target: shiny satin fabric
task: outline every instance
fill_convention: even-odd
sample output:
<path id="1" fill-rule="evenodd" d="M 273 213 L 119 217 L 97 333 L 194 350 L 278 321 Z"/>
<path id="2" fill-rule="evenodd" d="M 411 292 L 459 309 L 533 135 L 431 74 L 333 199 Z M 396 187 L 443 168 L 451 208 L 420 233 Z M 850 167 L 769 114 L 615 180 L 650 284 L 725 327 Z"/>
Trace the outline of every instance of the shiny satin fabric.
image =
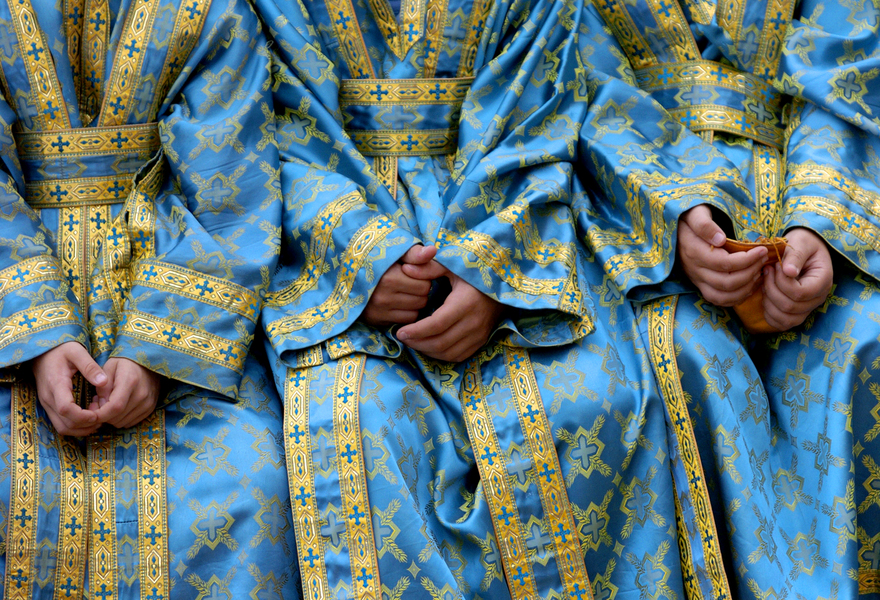
<path id="1" fill-rule="evenodd" d="M 713 499 L 736 597 L 759 598 L 797 594 L 806 597 L 878 597 L 880 503 L 877 494 L 877 387 L 876 226 L 875 200 L 880 189 L 877 88 L 878 10 L 871 2 L 689 2 L 679 5 L 647 1 L 602 3 L 599 8 L 626 51 L 641 87 L 725 157 L 749 195 L 710 203 L 729 218 L 736 237 L 745 240 L 784 235 L 794 227 L 806 227 L 821 235 L 834 254 L 835 286 L 826 303 L 797 328 L 778 335 L 748 337 L 732 313 L 709 305 L 696 295 L 681 296 L 677 308 L 675 342 L 681 346 L 678 362 L 708 475 L 712 478 Z M 635 298 L 651 298 L 678 286 L 675 273 L 636 280 L 637 270 L 620 273 L 610 270 Z M 663 204 L 666 239 L 675 240 L 676 218 L 691 205 Z M 728 343 L 717 345 L 705 340 L 706 328 L 729 332 Z M 661 252 L 669 261 L 675 254 L 671 244 Z"/>
<path id="2" fill-rule="evenodd" d="M 0 595 L 6 598 L 89 597 L 108 599 L 277 596 L 297 599 L 299 586 L 282 443 L 282 408 L 263 359 L 249 352 L 268 276 L 277 261 L 280 200 L 276 191 L 278 156 L 270 134 L 274 118 L 264 92 L 271 68 L 256 14 L 243 2 L 116 2 L 71 0 L 57 3 L 0 2 L 0 83 L 5 101 L 0 104 L 2 210 L 0 268 L 2 307 L 0 362 L 6 368 L 0 393 L 0 451 L 5 469 L 0 486 L 0 569 L 3 573 Z M 102 365 L 110 356 L 130 359 L 167 378 L 157 410 L 136 427 L 120 431 L 108 426 L 82 440 L 58 435 L 37 399 L 27 361 L 66 341 L 80 341 Z M 79 383 L 74 391 L 79 402 L 89 404 L 95 391 Z"/>
<path id="3" fill-rule="evenodd" d="M 298 3 L 256 2 L 278 54 L 274 98 L 282 160 L 281 189 L 285 204 L 281 260 L 262 316 L 277 387 L 284 397 L 287 458 L 304 596 L 369 598 L 538 597 L 722 597 L 730 592 L 685 396 L 674 368 L 673 303 L 661 300 L 636 312 L 607 271 L 601 248 L 667 241 L 656 227 L 613 233 L 606 215 L 644 227 L 646 221 L 627 212 L 662 193 L 683 204 L 705 198 L 749 198 L 736 170 L 638 90 L 619 47 L 607 36 L 595 8 L 570 2 L 404 1 L 396 18 L 384 0 L 365 3 L 329 0 Z M 508 315 L 477 355 L 459 364 L 437 361 L 402 346 L 391 331 L 369 327 L 359 319 L 382 274 L 415 243 L 436 244 L 438 262 L 508 308 Z M 602 198 L 589 176 L 588 161 L 618 194 Z M 654 179 L 637 186 L 625 178 L 645 174 Z M 691 188 L 678 190 L 685 171 Z"/>

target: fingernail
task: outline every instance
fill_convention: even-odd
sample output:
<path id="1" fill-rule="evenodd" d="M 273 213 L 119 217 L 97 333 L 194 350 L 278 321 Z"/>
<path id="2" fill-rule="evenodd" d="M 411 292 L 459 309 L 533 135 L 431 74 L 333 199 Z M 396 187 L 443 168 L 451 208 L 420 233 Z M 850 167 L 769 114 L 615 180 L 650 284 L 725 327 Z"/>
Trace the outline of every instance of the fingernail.
<path id="1" fill-rule="evenodd" d="M 723 245 L 726 239 L 725 235 L 719 231 L 712 239 L 711 244 L 714 246 L 719 247 Z"/>
<path id="2" fill-rule="evenodd" d="M 102 374 L 98 374 L 95 378 L 96 382 L 97 385 L 101 385 L 106 382 L 107 378 L 105 374 L 101 373 Z"/>
<path id="3" fill-rule="evenodd" d="M 396 334 L 399 341 L 406 341 L 409 337 L 410 336 L 406 333 L 401 331 L 397 331 L 399 332 Z"/>

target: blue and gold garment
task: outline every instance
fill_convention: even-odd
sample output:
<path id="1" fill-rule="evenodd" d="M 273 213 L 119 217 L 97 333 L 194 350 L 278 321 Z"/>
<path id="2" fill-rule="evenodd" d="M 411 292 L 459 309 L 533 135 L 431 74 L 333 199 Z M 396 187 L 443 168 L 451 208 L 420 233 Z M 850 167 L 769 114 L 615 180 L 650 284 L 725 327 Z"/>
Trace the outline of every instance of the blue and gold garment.
<path id="1" fill-rule="evenodd" d="M 2 407 L 0 522 L 0 597 L 12 598 L 168 599 L 300 597 L 282 440 L 282 409 L 266 367 L 249 351 L 270 274 L 277 262 L 281 205 L 277 187 L 278 157 L 269 91 L 270 61 L 258 19 L 244 1 L 68 0 L 56 2 L 0 1 L 0 115 L 3 170 L 0 174 L 0 284 L 1 288 L 0 365 L 8 367 L 0 393 Z M 106 429 L 82 441 L 57 435 L 39 404 L 24 362 L 69 339 L 86 344 L 100 363 L 111 356 L 125 357 L 167 377 L 170 392 L 142 425 L 126 430 Z M 76 395 L 88 403 L 93 392 L 80 384 Z"/>
<path id="2" fill-rule="evenodd" d="M 679 349 L 677 364 L 704 461 L 711 469 L 713 505 L 726 521 L 721 527 L 730 573 L 735 575 L 737 597 L 772 598 L 792 597 L 851 598 L 880 596 L 880 365 L 877 361 L 880 313 L 878 309 L 880 156 L 880 9 L 872 1 L 832 2 L 781 0 L 717 2 L 697 0 L 683 2 L 610 0 L 596 5 L 626 52 L 638 84 L 680 121 L 712 145 L 705 153 L 720 152 L 738 172 L 748 198 L 705 198 L 729 217 L 740 239 L 782 235 L 792 227 L 807 227 L 820 234 L 835 252 L 835 287 L 827 302 L 801 326 L 783 334 L 749 338 L 732 312 L 712 306 L 693 293 L 679 297 L 673 341 Z M 668 273 L 674 260 L 677 218 L 693 204 L 660 195 L 629 211 L 629 222 L 618 213 L 602 214 L 602 232 L 644 233 L 599 251 L 608 272 L 634 298 L 647 300 L 680 287 Z M 603 184 L 607 193 L 621 197 L 613 186 L 643 186 L 650 178 L 622 169 L 616 182 Z M 727 331 L 728 344 L 710 344 L 707 334 Z M 590 170 L 602 174 L 608 165 L 596 164 Z"/>
<path id="3" fill-rule="evenodd" d="M 670 598 L 731 596 L 683 391 L 674 375 L 671 305 L 660 302 L 644 312 L 653 329 L 648 345 L 642 342 L 633 308 L 581 238 L 577 214 L 596 214 L 593 197 L 577 173 L 586 158 L 607 161 L 601 177 L 613 180 L 620 157 L 603 139 L 612 136 L 632 145 L 630 155 L 653 180 L 625 187 L 609 211 L 660 193 L 696 202 L 707 190 L 748 200 L 737 171 L 632 84 L 623 55 L 593 8 L 574 1 L 403 0 L 397 19 L 385 0 L 309 0 L 301 3 L 256 2 L 280 55 L 274 86 L 284 205 L 281 261 L 262 315 L 278 387 L 284 396 L 287 458 L 304 598 Z M 418 242 L 438 245 L 437 261 L 511 310 L 478 354 L 459 364 L 433 360 L 400 345 L 391 332 L 370 328 L 358 319 L 382 274 Z M 665 403 L 649 365 L 658 364 Z M 687 167 L 691 192 L 679 185 Z"/>

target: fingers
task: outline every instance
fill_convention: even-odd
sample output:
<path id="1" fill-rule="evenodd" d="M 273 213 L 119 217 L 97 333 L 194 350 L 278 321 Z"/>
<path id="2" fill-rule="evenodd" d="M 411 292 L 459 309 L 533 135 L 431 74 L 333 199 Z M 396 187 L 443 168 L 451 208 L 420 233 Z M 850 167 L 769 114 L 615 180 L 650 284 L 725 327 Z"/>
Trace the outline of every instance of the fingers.
<path id="1" fill-rule="evenodd" d="M 107 364 L 108 370 L 114 374 L 112 385 L 112 391 L 104 403 L 100 397 L 95 400 L 98 406 L 95 412 L 100 420 L 119 428 L 125 428 L 134 426 L 149 415 L 155 407 L 158 398 L 159 384 L 159 377 L 138 364 L 126 359 L 110 359 Z"/>
<path id="2" fill-rule="evenodd" d="M 446 301 L 430 316 L 408 325 L 397 331 L 397 338 L 412 348 L 413 344 L 442 334 L 463 317 L 461 307 L 449 301 L 449 296 Z"/>
<path id="3" fill-rule="evenodd" d="M 422 265 L 404 264 L 401 271 L 408 277 L 419 280 L 428 281 L 434 280 L 449 274 L 448 268 L 433 260 Z"/>
<path id="4" fill-rule="evenodd" d="M 51 422 L 59 434 L 69 436 L 85 436 L 95 432 L 101 424 L 97 416 L 93 411 L 81 409 L 75 402 L 70 388 L 56 388 L 56 396 L 44 391 L 41 395 L 38 391 L 41 403 Z"/>
<path id="5" fill-rule="evenodd" d="M 720 226 L 713 221 L 711 210 L 708 205 L 699 205 L 689 210 L 682 215 L 682 220 L 694 233 L 697 236 L 707 244 L 717 247 L 722 246 L 726 240 L 726 236 Z"/>
<path id="6" fill-rule="evenodd" d="M 108 377 L 83 346 L 76 344 L 68 354 L 68 359 L 75 368 L 93 385 L 98 388 L 105 386 L 108 382 Z"/>
<path id="7" fill-rule="evenodd" d="M 380 292 L 388 294 L 397 293 L 401 293 L 421 296 L 425 296 L 429 293 L 431 286 L 431 281 L 426 281 L 419 278 L 414 278 L 406 274 L 406 269 L 410 268 L 417 269 L 421 267 L 414 265 L 403 265 L 395 264 L 381 277 L 379 285 L 374 293 Z"/>
<path id="8" fill-rule="evenodd" d="M 416 265 L 425 264 L 432 260 L 436 254 L 437 249 L 434 245 L 427 246 L 419 245 L 415 245 L 407 251 L 401 259 L 401 263 Z"/>
<path id="9" fill-rule="evenodd" d="M 790 244 L 786 246 L 781 262 L 783 273 L 789 278 L 796 278 L 800 273 L 808 258 L 805 251 Z"/>

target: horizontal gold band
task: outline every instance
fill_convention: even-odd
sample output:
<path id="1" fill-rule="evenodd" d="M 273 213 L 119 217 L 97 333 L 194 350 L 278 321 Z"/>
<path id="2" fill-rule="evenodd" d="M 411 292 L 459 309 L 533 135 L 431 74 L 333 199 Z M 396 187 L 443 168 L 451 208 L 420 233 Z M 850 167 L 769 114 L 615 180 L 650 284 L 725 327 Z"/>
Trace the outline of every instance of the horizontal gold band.
<path id="1" fill-rule="evenodd" d="M 752 115 L 742 111 L 725 106 L 713 105 L 696 105 L 688 107 L 669 109 L 669 113 L 692 131 L 696 132 L 705 130 L 724 131 L 752 139 L 779 149 L 783 149 L 784 132 L 782 128 L 772 126 L 760 121 Z"/>
<path id="2" fill-rule="evenodd" d="M 98 128 L 84 128 L 61 130 L 55 130 L 51 132 L 16 133 L 14 137 L 21 158 L 25 159 L 78 156 L 85 155 L 124 154 L 136 151 L 157 151 L 161 145 L 158 123 L 149 123 L 140 125 Z"/>
<path id="3" fill-rule="evenodd" d="M 770 109 L 779 109 L 782 102 L 782 94 L 766 82 L 755 76 L 713 61 L 690 61 L 679 63 L 665 63 L 637 70 L 636 75 L 640 89 L 649 92 L 656 90 L 698 85 L 726 88 L 743 94 L 766 105 Z"/>
<path id="4" fill-rule="evenodd" d="M 339 92 L 340 103 L 342 107 L 355 104 L 362 105 L 383 105 L 404 104 L 408 105 L 423 104 L 423 105 L 461 103 L 464 99 L 473 81 L 473 77 L 463 78 L 413 79 L 380 80 L 368 79 L 351 79 L 343 80 Z"/>
<path id="5" fill-rule="evenodd" d="M 123 174 L 114 176 L 77 179 L 55 179 L 26 184 L 26 201 L 32 208 L 54 208 L 111 204 L 124 202 L 133 188 L 133 181 L 136 174 Z"/>
<path id="6" fill-rule="evenodd" d="M 457 147 L 458 129 L 443 129 L 441 130 L 356 130 L 347 132 L 354 142 L 359 151 L 365 156 L 408 156 L 441 155 L 451 154 L 455 152 Z"/>

